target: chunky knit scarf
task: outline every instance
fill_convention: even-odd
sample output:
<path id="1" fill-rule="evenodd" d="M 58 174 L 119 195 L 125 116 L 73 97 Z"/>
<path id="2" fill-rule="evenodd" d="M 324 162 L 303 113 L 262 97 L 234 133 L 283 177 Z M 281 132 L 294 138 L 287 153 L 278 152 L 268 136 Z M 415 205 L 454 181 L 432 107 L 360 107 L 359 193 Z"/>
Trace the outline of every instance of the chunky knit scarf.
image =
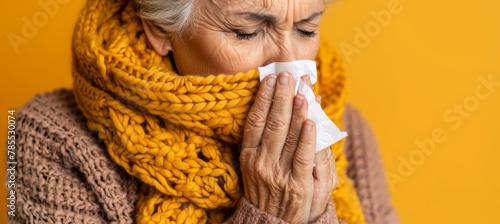
<path id="1" fill-rule="evenodd" d="M 79 18 L 73 38 L 74 66 L 73 70 L 74 88 L 78 104 L 87 119 L 89 128 L 97 132 L 105 144 L 112 159 L 130 174 L 142 181 L 145 187 L 136 206 L 136 223 L 163 223 L 167 222 L 184 223 L 220 223 L 231 213 L 243 192 L 239 176 L 237 145 L 242 141 L 242 127 L 259 85 L 259 76 L 256 70 L 232 75 L 221 74 L 204 77 L 186 75 L 180 76 L 174 73 L 169 57 L 160 57 L 148 44 L 133 3 L 126 0 L 89 0 Z M 322 46 L 317 58 L 319 77 L 319 83 L 315 88 L 316 93 L 323 96 L 323 107 L 332 120 L 342 129 L 342 116 L 345 106 L 344 74 L 337 56 L 329 47 Z M 343 141 L 332 146 L 340 182 L 332 194 L 339 218 L 350 223 L 364 223 L 364 219 L 355 190 L 346 174 L 347 163 L 343 151 Z"/>

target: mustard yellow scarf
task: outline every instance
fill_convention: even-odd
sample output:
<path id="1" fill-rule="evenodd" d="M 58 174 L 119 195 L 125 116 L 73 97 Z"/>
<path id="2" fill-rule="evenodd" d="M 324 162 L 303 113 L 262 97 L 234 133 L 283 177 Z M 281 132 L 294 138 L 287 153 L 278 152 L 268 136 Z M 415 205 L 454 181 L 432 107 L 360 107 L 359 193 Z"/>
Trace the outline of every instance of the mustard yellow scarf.
<path id="1" fill-rule="evenodd" d="M 74 66 L 73 72 L 74 88 L 78 104 L 87 119 L 89 129 L 99 132 L 99 138 L 103 140 L 112 159 L 129 173 L 143 182 L 146 189 L 141 193 L 137 206 L 136 223 L 220 223 L 231 213 L 243 192 L 238 175 L 236 145 L 242 141 L 242 129 L 248 111 L 251 106 L 259 84 L 259 76 L 256 70 L 233 75 L 219 74 L 206 77 L 192 76 L 180 76 L 174 73 L 169 58 L 158 56 L 148 44 L 132 2 L 125 0 L 112 1 L 106 0 L 88 0 L 76 26 L 73 40 Z M 323 107 L 332 120 L 342 129 L 342 116 L 345 106 L 345 79 L 341 65 L 335 53 L 326 46 L 322 46 L 317 57 L 319 80 L 314 90 L 323 97 Z M 344 141 L 331 146 L 335 156 L 340 183 L 332 194 L 339 218 L 350 223 L 365 223 L 355 190 L 346 173 L 347 162 L 343 152 Z"/>

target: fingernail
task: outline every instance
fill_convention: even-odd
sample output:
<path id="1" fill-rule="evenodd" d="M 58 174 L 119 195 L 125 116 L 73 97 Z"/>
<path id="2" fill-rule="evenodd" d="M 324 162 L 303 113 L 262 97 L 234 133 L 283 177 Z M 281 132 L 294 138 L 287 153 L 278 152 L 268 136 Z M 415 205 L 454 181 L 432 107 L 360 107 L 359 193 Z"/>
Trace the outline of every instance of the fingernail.
<path id="1" fill-rule="evenodd" d="M 295 99 L 295 104 L 294 104 L 296 108 L 300 108 L 302 105 L 304 101 L 302 97 L 296 96 Z"/>
<path id="2" fill-rule="evenodd" d="M 266 84 L 266 86 L 270 88 L 274 88 L 276 83 L 276 78 L 273 74 L 273 76 L 271 76 L 267 79 Z"/>
<path id="3" fill-rule="evenodd" d="M 322 97 L 319 95 L 316 96 L 316 100 L 320 105 L 321 103 Z"/>
<path id="4" fill-rule="evenodd" d="M 312 122 L 313 121 L 307 120 L 305 123 L 304 127 L 304 131 L 308 132 L 312 131 L 312 125 L 313 127 Z"/>
<path id="5" fill-rule="evenodd" d="M 309 76 L 308 75 L 304 75 L 306 76 L 303 76 L 303 80 L 306 84 L 311 85 L 311 81 Z"/>
<path id="6" fill-rule="evenodd" d="M 285 72 L 281 74 L 279 78 L 279 83 L 282 85 L 287 85 L 288 83 L 289 78 L 289 74 Z"/>

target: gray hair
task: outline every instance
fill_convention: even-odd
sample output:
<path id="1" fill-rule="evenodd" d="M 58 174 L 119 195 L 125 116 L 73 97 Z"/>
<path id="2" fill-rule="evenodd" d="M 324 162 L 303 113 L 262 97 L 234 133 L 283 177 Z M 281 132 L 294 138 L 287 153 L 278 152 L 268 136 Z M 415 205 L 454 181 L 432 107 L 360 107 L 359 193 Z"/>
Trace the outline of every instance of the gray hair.
<path id="1" fill-rule="evenodd" d="M 192 19 L 191 15 L 194 9 L 195 0 L 135 0 L 137 7 L 138 15 L 147 22 L 160 30 L 168 33 L 174 36 L 178 36 L 183 35 Z M 327 4 L 335 0 L 323 0 L 324 3 Z"/>
<path id="2" fill-rule="evenodd" d="M 190 17 L 194 7 L 195 0 L 135 0 L 137 7 L 137 11 L 139 16 L 147 22 L 156 27 L 161 31 L 167 32 L 174 36 L 178 36 L 182 34 L 186 31 L 188 24 L 192 21 Z"/>

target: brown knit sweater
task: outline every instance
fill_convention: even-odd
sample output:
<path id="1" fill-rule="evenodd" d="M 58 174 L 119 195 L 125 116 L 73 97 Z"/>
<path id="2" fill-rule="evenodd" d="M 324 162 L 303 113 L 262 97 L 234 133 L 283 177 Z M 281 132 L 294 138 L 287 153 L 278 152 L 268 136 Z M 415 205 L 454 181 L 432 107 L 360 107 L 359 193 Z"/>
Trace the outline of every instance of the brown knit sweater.
<path id="1" fill-rule="evenodd" d="M 111 160 L 103 144 L 96 135 L 87 129 L 85 119 L 78 108 L 71 90 L 59 90 L 53 92 L 35 96 L 16 114 L 18 124 L 16 128 L 18 172 L 17 176 L 16 193 L 17 203 L 15 217 L 10 217 L 9 223 L 133 223 L 134 209 L 138 193 L 141 189 L 140 183 L 133 177 L 129 175 Z M 345 129 L 349 134 L 345 150 L 349 162 L 348 175 L 354 182 L 366 219 L 368 223 L 385 224 L 399 223 L 395 212 L 390 205 L 388 193 L 378 150 L 368 125 L 354 109 L 348 107 L 345 112 Z M 227 223 L 283 223 L 283 221 L 271 216 L 255 207 L 243 198 Z M 326 211 L 316 223 L 338 223 L 334 210 L 334 206 L 331 201 Z"/>

